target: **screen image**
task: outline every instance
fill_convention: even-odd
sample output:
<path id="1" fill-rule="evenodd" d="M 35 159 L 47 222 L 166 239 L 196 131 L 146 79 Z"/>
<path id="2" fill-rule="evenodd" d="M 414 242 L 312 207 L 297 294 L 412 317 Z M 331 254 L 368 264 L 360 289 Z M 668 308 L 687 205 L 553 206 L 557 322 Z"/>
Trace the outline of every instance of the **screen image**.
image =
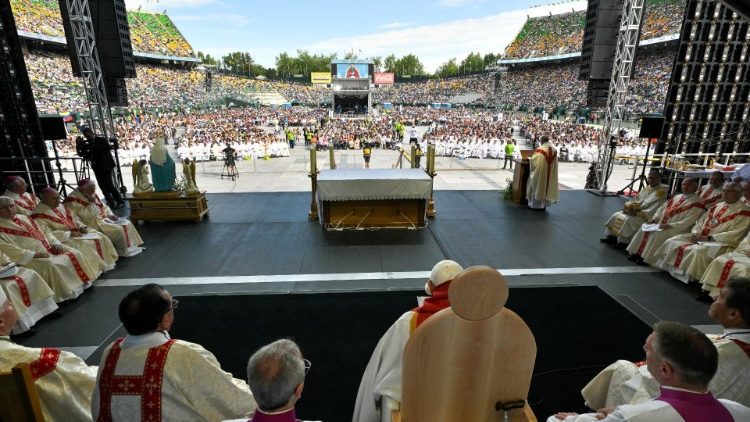
<path id="1" fill-rule="evenodd" d="M 363 63 L 359 64 L 351 63 L 337 63 L 337 78 L 369 78 L 368 64 Z"/>

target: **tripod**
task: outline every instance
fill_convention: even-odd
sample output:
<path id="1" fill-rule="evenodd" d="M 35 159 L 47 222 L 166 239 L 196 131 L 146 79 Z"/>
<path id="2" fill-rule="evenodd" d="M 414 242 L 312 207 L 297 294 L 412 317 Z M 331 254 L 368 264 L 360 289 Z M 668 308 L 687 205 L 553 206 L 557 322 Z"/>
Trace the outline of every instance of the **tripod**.
<path id="1" fill-rule="evenodd" d="M 234 156 L 226 155 L 224 162 L 224 166 L 220 178 L 223 180 L 224 177 L 226 177 L 233 181 L 237 178 L 239 178 L 239 174 L 236 166 Z"/>
<path id="2" fill-rule="evenodd" d="M 638 191 L 642 189 L 645 182 L 647 178 L 645 173 L 648 162 L 649 153 L 650 151 L 651 144 L 650 140 L 647 144 L 647 148 L 646 153 L 644 157 L 644 161 L 641 173 L 638 177 L 633 179 L 630 183 L 621 189 L 617 191 L 617 194 L 620 195 L 624 194 L 625 190 L 630 189 L 632 193 L 632 189 L 636 182 L 639 182 Z M 638 159 L 636 155 L 636 166 Z"/>

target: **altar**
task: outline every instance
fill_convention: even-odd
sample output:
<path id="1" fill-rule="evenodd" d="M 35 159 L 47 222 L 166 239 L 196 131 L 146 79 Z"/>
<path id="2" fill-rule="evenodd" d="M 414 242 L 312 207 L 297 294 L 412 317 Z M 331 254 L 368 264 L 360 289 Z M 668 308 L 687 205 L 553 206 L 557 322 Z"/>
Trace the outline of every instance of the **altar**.
<path id="1" fill-rule="evenodd" d="M 415 229 L 425 227 L 427 202 L 430 197 L 432 188 L 432 180 L 422 169 L 338 169 L 334 170 L 321 170 L 317 178 L 317 199 L 319 211 L 319 222 L 325 230 L 353 229 L 400 228 Z"/>

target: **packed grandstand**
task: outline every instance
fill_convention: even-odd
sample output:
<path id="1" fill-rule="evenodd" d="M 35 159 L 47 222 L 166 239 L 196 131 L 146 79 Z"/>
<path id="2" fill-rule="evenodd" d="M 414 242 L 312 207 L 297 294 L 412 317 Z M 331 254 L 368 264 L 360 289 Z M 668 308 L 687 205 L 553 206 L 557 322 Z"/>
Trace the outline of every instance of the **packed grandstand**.
<path id="1" fill-rule="evenodd" d="M 231 119 L 218 116 L 214 110 L 219 106 L 292 104 L 306 106 L 293 111 L 267 108 L 230 116 L 242 124 L 261 121 L 273 124 L 294 119 L 316 125 L 322 113 L 318 106 L 331 102 L 331 89 L 325 85 L 313 85 L 302 81 L 266 80 L 215 73 L 211 90 L 207 91 L 195 51 L 166 14 L 130 10 L 128 16 L 137 65 L 137 78 L 126 80 L 130 107 L 113 110 L 118 117 L 119 134 L 125 148 L 137 148 L 148 139 L 149 130 L 157 126 L 186 126 L 185 136 L 190 144 L 209 145 L 233 137 L 240 143 L 265 143 L 271 140 L 257 138 L 251 131 L 227 131 L 220 123 L 231 123 Z M 458 98 L 471 99 L 462 106 L 476 110 L 476 115 L 497 115 L 497 110 L 533 113 L 545 110 L 550 116 L 560 120 L 578 121 L 579 117 L 594 121 L 603 113 L 585 108 L 586 82 L 577 80 L 578 61 L 575 53 L 580 49 L 584 27 L 585 10 L 548 16 L 529 18 L 505 52 L 502 62 L 509 70 L 498 76 L 492 71 L 451 78 L 398 83 L 373 88 L 373 105 L 377 107 L 385 103 L 406 107 L 384 118 L 390 121 L 401 119 L 407 124 L 419 124 L 414 116 L 422 116 L 422 123 L 430 124 L 460 115 L 460 111 L 434 113 L 410 112 L 410 107 L 453 102 Z M 25 46 L 26 62 L 39 112 L 45 114 L 77 115 L 86 112 L 87 106 L 82 83 L 72 75 L 57 0 L 11 0 L 16 23 Z M 685 5 L 684 0 L 653 0 L 648 5 L 637 61 L 636 72 L 627 101 L 627 110 L 634 120 L 643 113 L 660 112 L 663 106 L 676 49 L 676 39 Z M 556 132 L 569 133 L 582 148 L 587 148 L 597 135 L 591 131 L 564 126 Z M 392 136 L 392 125 L 385 124 L 369 137 L 381 139 Z M 478 133 L 483 140 L 502 139 L 501 133 Z M 332 131 L 339 137 L 347 135 L 339 131 Z"/>

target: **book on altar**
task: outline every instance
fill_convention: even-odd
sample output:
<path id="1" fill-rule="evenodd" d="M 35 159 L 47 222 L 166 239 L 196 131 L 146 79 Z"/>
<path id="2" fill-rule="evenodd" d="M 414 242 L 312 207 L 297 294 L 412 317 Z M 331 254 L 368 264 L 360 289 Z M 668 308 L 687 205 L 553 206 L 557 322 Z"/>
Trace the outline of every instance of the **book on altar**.
<path id="1" fill-rule="evenodd" d="M 18 271 L 17 267 L 15 263 L 12 262 L 0 267 L 0 278 L 5 278 L 10 277 L 16 275 Z"/>
<path id="2" fill-rule="evenodd" d="M 644 232 L 657 232 L 662 231 L 659 224 L 657 223 L 650 224 L 646 223 L 642 224 L 641 229 Z"/>

